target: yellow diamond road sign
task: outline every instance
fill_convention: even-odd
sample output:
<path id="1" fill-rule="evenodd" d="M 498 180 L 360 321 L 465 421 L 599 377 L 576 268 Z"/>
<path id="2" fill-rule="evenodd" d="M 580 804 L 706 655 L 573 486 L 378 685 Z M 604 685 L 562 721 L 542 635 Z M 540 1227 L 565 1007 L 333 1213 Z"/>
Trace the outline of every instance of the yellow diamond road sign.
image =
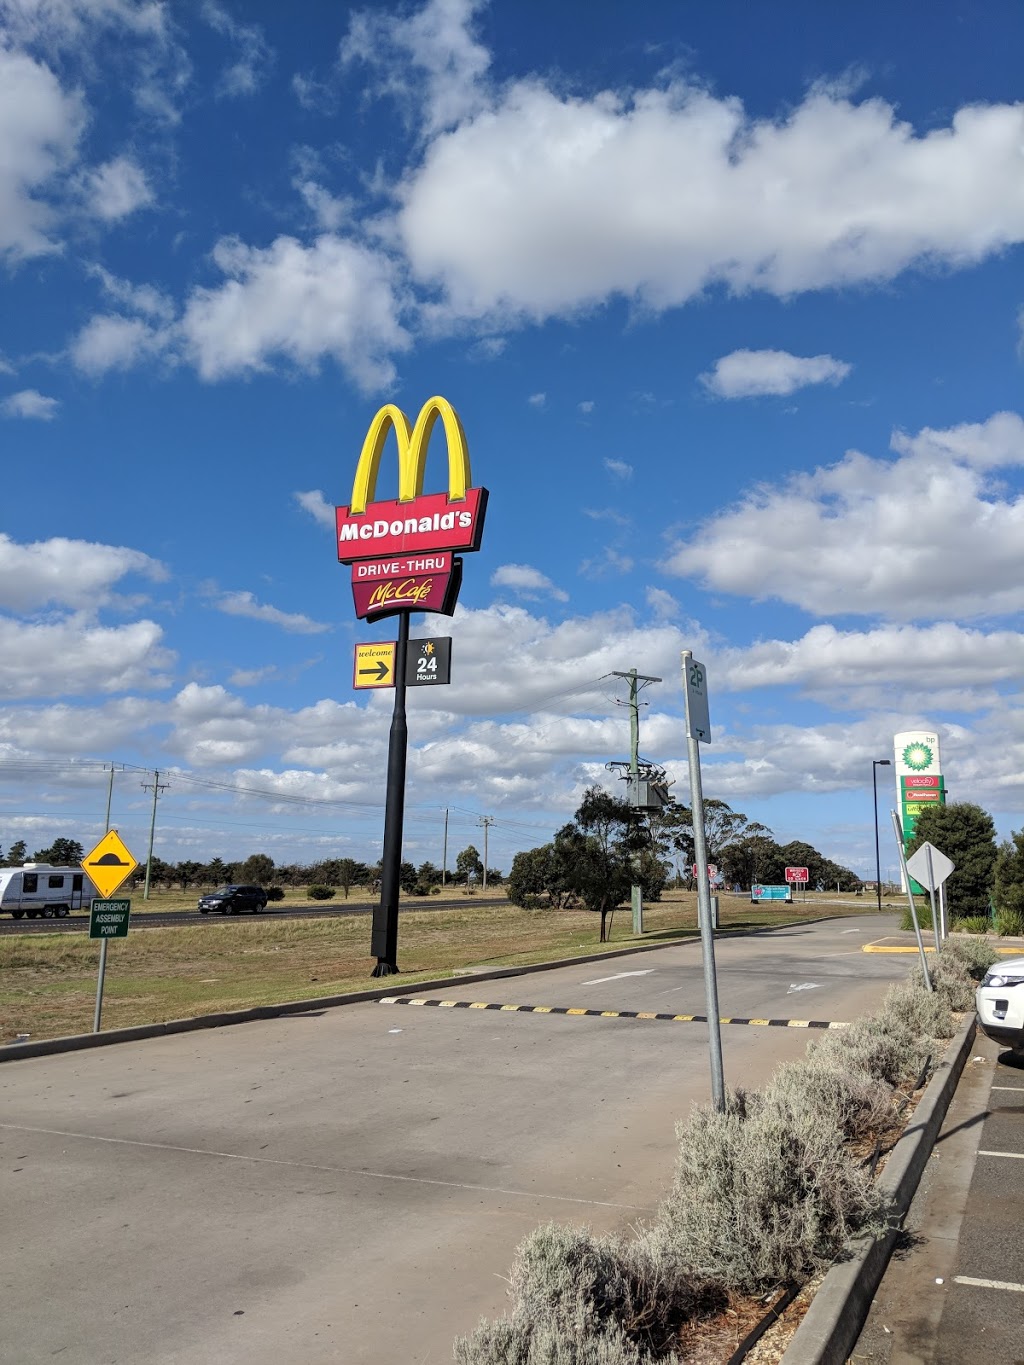
<path id="1" fill-rule="evenodd" d="M 116 830 L 110 830 L 82 861 L 81 866 L 95 886 L 101 897 L 108 898 L 138 866 L 138 862 L 123 843 Z"/>

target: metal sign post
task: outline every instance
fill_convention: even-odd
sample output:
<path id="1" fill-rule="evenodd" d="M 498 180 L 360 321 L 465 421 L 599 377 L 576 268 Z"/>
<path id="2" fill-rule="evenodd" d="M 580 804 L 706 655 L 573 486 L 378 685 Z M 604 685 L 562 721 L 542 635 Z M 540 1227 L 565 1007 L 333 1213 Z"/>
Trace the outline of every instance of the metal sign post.
<path id="1" fill-rule="evenodd" d="M 928 890 L 930 899 L 937 952 L 946 936 L 944 886 L 946 881 L 955 868 L 955 864 L 935 846 L 926 840 L 907 861 L 907 869 L 916 882 Z M 939 890 L 939 905 L 937 916 L 935 891 Z"/>
<path id="2" fill-rule="evenodd" d="M 108 899 L 138 866 L 137 861 L 120 838 L 116 830 L 109 830 L 80 864 L 102 897 L 91 899 L 89 937 L 101 939 L 93 1033 L 100 1031 L 106 968 L 107 942 L 110 937 L 127 937 L 131 901 Z"/>
<path id="3" fill-rule="evenodd" d="M 911 916 L 921 960 L 921 966 L 926 988 L 930 992 L 934 991 L 928 969 L 921 931 L 911 886 L 911 879 L 904 850 L 903 833 L 896 810 L 891 810 L 891 816 L 904 883 L 906 889 Z"/>
<path id="4" fill-rule="evenodd" d="M 698 872 L 697 889 L 709 1038 L 713 1103 L 717 1112 L 725 1111 L 725 1090 L 712 917 L 700 766 L 699 741 L 710 742 L 711 735 L 705 668 L 694 659 L 690 650 L 682 651 L 682 663 L 685 705 L 688 763 L 691 799 L 691 815 Z"/>

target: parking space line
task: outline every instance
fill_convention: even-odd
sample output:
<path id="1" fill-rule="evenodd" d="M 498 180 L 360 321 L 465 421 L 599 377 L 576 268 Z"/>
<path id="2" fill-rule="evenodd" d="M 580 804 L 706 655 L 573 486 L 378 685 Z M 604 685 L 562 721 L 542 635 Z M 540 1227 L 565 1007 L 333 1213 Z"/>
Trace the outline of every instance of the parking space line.
<path id="1" fill-rule="evenodd" d="M 977 1287 L 1002 1290 L 1011 1292 L 1024 1293 L 1024 1284 L 963 1276 L 953 1276 L 955 1283 L 973 1287 Z"/>
<path id="2" fill-rule="evenodd" d="M 992 1085 L 989 1089 L 1001 1091 L 1007 1091 L 1017 1093 L 1024 1093 L 1024 1087 L 1016 1086 L 1006 1086 Z"/>
<path id="3" fill-rule="evenodd" d="M 1024 1153 L 990 1150 L 978 1150 L 978 1156 L 997 1157 L 1015 1159 L 1024 1159 Z"/>
<path id="4" fill-rule="evenodd" d="M 552 1006 L 538 1006 L 398 996 L 379 999 L 380 1005 L 399 1005 L 424 1006 L 451 1009 L 470 1009 L 520 1013 L 549 1014 L 579 1017 L 613 1018 L 685 1023 L 707 1023 L 707 1016 L 696 1014 L 677 1014 L 622 1010 L 606 1010 Z M 721 1017 L 719 1023 L 730 1025 L 814 1029 L 819 1030 L 842 1029 L 849 1025 L 844 1021 Z"/>

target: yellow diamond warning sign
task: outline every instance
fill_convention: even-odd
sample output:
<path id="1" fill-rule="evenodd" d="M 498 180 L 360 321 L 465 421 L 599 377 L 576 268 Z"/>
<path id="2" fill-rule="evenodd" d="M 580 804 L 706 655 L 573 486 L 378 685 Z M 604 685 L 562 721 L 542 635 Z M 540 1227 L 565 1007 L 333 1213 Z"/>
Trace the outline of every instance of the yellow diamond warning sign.
<path id="1" fill-rule="evenodd" d="M 355 647 L 353 684 L 354 688 L 370 688 L 393 687 L 395 683 L 394 670 L 395 666 L 396 640 L 381 642 L 357 643 Z"/>
<path id="2" fill-rule="evenodd" d="M 101 897 L 108 898 L 138 866 L 138 862 L 123 843 L 116 830 L 110 830 L 82 861 L 81 866 L 95 886 Z"/>

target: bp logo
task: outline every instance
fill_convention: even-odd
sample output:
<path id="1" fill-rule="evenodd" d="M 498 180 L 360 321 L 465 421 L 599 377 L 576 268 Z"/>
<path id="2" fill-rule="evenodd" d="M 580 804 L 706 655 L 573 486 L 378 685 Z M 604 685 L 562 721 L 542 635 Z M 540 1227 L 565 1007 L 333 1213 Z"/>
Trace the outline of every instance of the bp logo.
<path id="1" fill-rule="evenodd" d="M 916 742 L 905 747 L 902 754 L 902 758 L 906 767 L 916 772 L 922 771 L 933 764 L 933 752 L 930 746 L 921 742 Z"/>

